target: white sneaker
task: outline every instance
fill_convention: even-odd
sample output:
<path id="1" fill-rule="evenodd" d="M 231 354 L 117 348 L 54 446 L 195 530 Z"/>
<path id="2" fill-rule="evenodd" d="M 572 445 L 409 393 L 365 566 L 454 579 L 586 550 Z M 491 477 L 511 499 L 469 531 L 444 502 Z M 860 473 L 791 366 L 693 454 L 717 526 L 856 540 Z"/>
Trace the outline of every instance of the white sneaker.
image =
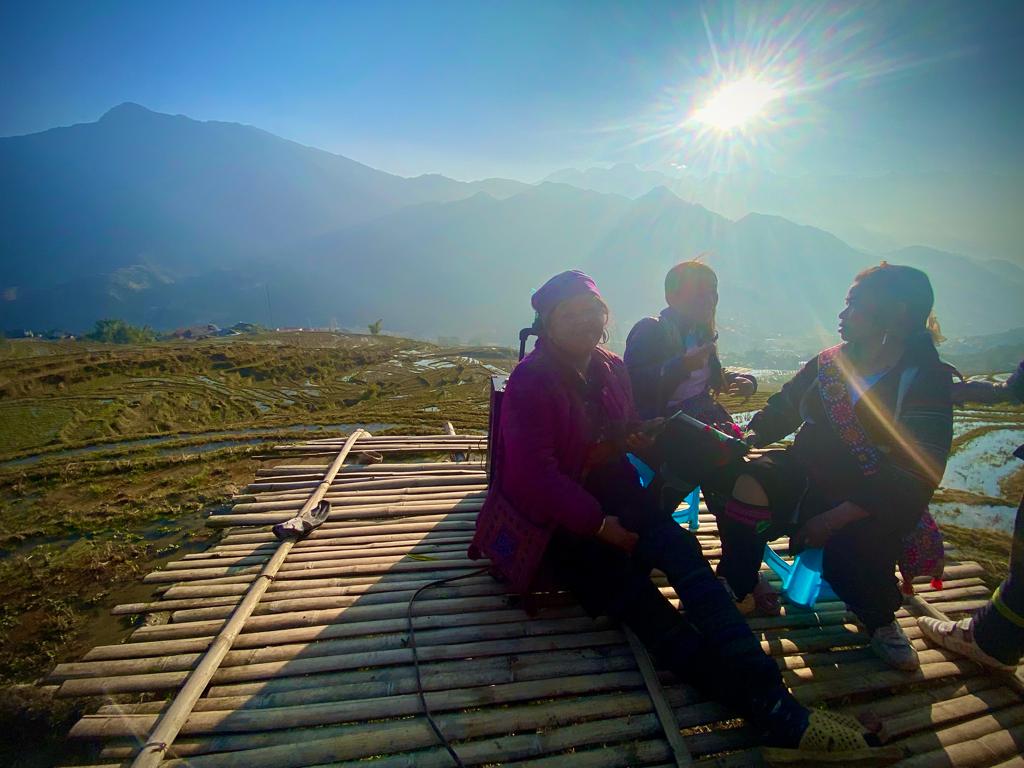
<path id="1" fill-rule="evenodd" d="M 964 656 L 990 669 L 1011 672 L 1015 670 L 1017 666 L 1005 664 L 985 652 L 977 643 L 974 637 L 974 619 L 969 617 L 955 621 L 942 621 L 931 617 L 923 616 L 917 619 L 918 624 L 924 635 L 935 644 Z"/>
<path id="2" fill-rule="evenodd" d="M 893 668 L 904 671 L 914 671 L 920 668 L 920 663 L 918 654 L 895 619 L 891 624 L 878 628 L 871 637 L 870 645 L 875 654 Z"/>

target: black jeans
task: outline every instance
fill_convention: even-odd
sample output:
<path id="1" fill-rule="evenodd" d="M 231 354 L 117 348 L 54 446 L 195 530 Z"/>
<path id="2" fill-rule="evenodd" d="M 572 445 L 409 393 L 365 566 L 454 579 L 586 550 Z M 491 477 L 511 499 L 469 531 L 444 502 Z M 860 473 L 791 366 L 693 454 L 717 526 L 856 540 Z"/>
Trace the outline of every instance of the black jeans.
<path id="1" fill-rule="evenodd" d="M 805 468 L 787 451 L 771 451 L 743 465 L 743 470 L 728 476 L 730 480 L 738 474 L 748 473 L 759 482 L 769 499 L 772 519 L 772 533 L 758 534 L 752 527 L 720 516 L 718 522 L 723 551 L 717 574 L 727 579 L 739 598 L 754 588 L 768 538 L 795 533 L 804 522 L 839 503 L 810 481 Z M 902 601 L 894 571 L 902 550 L 902 538 L 889 532 L 875 520 L 869 518 L 854 522 L 837 531 L 824 546 L 823 575 L 839 598 L 845 602 L 870 632 L 893 621 Z M 719 492 L 725 489 L 717 482 Z"/>
<path id="2" fill-rule="evenodd" d="M 1024 628 L 999 612 L 994 603 L 990 602 L 976 613 L 974 629 L 976 642 L 986 653 L 1007 664 L 1017 664 L 1024 652 Z M 1024 619 L 1024 498 L 1023 496 L 1016 515 L 1009 565 L 1009 575 L 999 588 L 1002 604 L 1018 617 Z"/>
<path id="3" fill-rule="evenodd" d="M 873 521 L 864 519 L 850 524 L 835 533 L 824 547 L 822 575 L 839 598 L 845 602 L 870 632 L 893 621 L 902 601 L 894 571 L 902 546 L 902 540 L 883 531 Z M 723 544 L 723 554 L 717 573 L 726 578 L 739 595 L 741 590 L 736 585 L 749 585 L 748 592 L 756 582 L 767 539 L 749 527 L 731 520 L 719 519 L 719 528 Z"/>
<path id="4" fill-rule="evenodd" d="M 632 556 L 593 537 L 577 536 L 559 529 L 551 541 L 545 559 L 550 565 L 555 579 L 574 593 L 591 615 L 606 615 L 630 627 L 661 663 L 681 678 L 747 716 L 756 727 L 764 724 L 771 708 L 784 696 L 788 696 L 775 661 L 766 655 L 725 589 L 715 577 L 695 537 L 650 503 L 639 508 L 611 510 L 622 518 L 624 525 L 640 535 Z M 649 578 L 653 567 L 663 571 L 685 606 L 685 616 L 675 609 Z"/>

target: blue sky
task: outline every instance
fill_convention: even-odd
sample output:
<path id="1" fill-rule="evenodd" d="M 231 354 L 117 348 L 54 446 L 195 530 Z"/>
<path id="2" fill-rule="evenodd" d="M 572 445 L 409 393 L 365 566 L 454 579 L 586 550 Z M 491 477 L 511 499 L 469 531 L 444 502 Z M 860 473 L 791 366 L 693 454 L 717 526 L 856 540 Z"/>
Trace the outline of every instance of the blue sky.
<path id="1" fill-rule="evenodd" d="M 752 167 L 792 174 L 919 172 L 1019 172 L 1024 170 L 1024 2 L 749 3 L 625 2 L 239 2 L 4 2 L 0 7 L 0 135 L 16 135 L 94 119 L 119 102 L 134 101 L 159 111 L 246 123 L 404 175 L 438 172 L 464 179 L 498 175 L 533 181 L 558 168 L 626 161 L 664 169 L 674 162 L 694 169 Z M 699 135 L 683 121 L 718 85 L 742 72 L 780 83 L 782 97 L 743 135 Z"/>

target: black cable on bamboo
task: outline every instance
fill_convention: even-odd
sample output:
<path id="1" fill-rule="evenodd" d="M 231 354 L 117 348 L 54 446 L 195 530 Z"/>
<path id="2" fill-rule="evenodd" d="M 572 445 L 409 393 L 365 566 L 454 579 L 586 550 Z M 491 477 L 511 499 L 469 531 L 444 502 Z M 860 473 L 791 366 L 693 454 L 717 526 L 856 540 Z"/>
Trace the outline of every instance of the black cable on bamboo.
<path id="1" fill-rule="evenodd" d="M 427 704 L 420 671 L 418 652 L 415 640 L 415 631 L 413 623 L 413 604 L 420 594 L 429 589 L 459 580 L 489 572 L 488 566 L 463 574 L 434 581 L 424 585 L 417 589 L 409 602 L 406 614 L 409 638 L 409 647 L 412 652 L 413 663 L 418 697 L 426 719 L 440 742 L 451 756 L 457 768 L 466 768 L 434 719 Z"/>

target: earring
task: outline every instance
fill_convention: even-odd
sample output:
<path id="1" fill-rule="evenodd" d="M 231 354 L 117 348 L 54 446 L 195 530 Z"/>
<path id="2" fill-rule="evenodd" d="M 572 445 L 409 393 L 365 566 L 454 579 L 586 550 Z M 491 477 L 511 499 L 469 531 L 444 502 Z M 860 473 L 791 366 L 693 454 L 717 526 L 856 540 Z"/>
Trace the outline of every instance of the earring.
<path id="1" fill-rule="evenodd" d="M 881 343 L 883 347 L 887 344 L 888 336 L 888 331 L 884 331 L 883 338 Z"/>

